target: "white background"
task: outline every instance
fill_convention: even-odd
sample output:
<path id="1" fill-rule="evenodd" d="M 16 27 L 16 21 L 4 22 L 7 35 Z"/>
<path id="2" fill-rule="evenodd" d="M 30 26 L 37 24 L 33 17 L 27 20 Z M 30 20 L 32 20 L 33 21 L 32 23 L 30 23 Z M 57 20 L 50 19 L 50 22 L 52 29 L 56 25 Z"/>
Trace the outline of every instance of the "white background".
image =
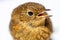
<path id="1" fill-rule="evenodd" d="M 58 0 L 0 0 L 0 40 L 13 40 L 9 32 L 9 24 L 11 16 L 11 13 L 14 8 L 21 4 L 28 2 L 35 2 L 43 4 L 47 9 L 51 9 L 51 11 L 47 12 L 52 15 L 53 15 L 51 18 L 51 19 L 53 23 L 53 31 L 54 29 L 52 36 L 51 35 L 52 40 L 60 40 L 60 3 L 59 5 L 60 1 Z"/>

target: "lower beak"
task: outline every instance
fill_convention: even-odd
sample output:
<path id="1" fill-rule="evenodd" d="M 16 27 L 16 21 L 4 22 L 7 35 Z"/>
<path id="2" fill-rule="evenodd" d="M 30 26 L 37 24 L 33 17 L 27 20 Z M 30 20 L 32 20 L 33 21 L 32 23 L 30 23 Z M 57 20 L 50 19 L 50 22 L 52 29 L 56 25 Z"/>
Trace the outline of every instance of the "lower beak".
<path id="1" fill-rule="evenodd" d="M 48 17 L 52 17 L 52 15 L 48 15 L 43 13 L 38 15 L 39 17 L 43 17 L 47 18 Z"/>
<path id="2" fill-rule="evenodd" d="M 44 17 L 48 18 L 46 17 L 52 17 L 52 15 L 45 15 Z"/>

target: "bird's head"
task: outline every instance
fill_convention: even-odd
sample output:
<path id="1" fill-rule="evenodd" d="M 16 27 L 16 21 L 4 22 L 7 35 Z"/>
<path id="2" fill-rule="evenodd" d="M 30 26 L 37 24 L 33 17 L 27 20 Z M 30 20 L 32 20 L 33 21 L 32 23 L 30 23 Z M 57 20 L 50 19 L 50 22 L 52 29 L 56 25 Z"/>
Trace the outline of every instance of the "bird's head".
<path id="1" fill-rule="evenodd" d="M 42 5 L 37 3 L 29 2 L 30 3 L 26 3 L 19 6 L 14 9 L 12 16 L 14 20 L 19 21 L 26 22 L 30 22 L 32 25 L 37 26 L 41 24 L 42 25 L 48 26 L 49 24 L 49 19 L 50 15 L 49 15 L 45 12 L 50 10 L 48 9 L 44 9 L 46 8 Z"/>

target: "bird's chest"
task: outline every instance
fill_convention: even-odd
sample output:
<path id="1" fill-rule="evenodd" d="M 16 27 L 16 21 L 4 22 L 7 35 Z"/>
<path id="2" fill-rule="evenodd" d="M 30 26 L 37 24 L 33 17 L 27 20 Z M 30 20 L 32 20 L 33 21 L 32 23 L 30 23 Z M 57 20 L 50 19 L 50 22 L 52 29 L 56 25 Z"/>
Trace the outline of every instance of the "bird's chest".
<path id="1" fill-rule="evenodd" d="M 15 39 L 18 40 L 49 40 L 50 34 L 50 33 L 49 29 L 42 26 L 36 27 L 32 27 L 27 24 L 29 23 L 22 23 L 24 24 L 21 23 L 21 25 L 16 24 L 18 25 L 12 27 L 13 31 L 12 29 L 12 34 L 13 34 Z M 14 32 L 15 32 L 15 33 L 14 34 Z"/>

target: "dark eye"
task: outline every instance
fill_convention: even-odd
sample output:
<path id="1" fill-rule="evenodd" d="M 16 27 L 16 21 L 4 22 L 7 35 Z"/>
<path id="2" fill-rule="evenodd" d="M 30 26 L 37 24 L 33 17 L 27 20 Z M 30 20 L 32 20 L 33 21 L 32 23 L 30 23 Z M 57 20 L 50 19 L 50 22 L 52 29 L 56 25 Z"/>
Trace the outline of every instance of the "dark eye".
<path id="1" fill-rule="evenodd" d="M 33 12 L 28 12 L 28 15 L 31 16 L 33 15 Z"/>

